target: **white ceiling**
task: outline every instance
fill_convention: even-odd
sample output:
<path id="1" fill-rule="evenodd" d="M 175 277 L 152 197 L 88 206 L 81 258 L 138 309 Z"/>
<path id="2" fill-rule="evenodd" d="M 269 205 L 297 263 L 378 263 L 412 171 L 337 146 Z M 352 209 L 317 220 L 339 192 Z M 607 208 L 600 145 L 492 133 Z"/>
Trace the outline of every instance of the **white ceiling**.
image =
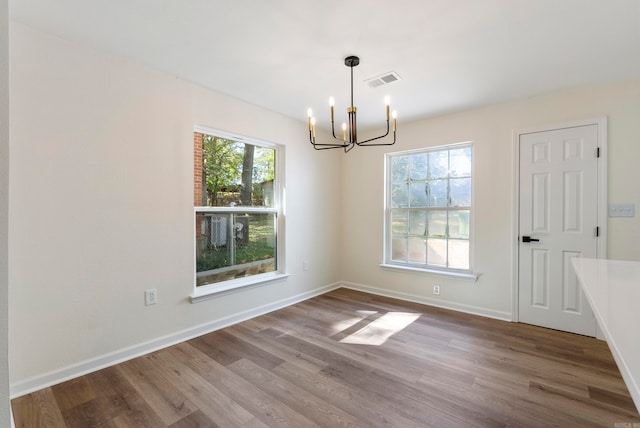
<path id="1" fill-rule="evenodd" d="M 328 96 L 336 97 L 336 121 L 342 122 L 349 99 L 349 70 L 342 60 L 353 53 L 362 59 L 354 70 L 355 98 L 360 124 L 383 124 L 385 95 L 391 95 L 393 109 L 398 109 L 399 123 L 488 104 L 528 97 L 565 88 L 582 86 L 640 75 L 640 0 L 208 0 L 10 0 L 11 19 L 67 39 L 99 47 L 135 59 L 165 72 L 304 121 L 308 107 L 313 107 L 321 121 L 328 121 Z M 370 88 L 362 81 L 391 71 L 397 72 L 403 80 L 375 89 Z"/>

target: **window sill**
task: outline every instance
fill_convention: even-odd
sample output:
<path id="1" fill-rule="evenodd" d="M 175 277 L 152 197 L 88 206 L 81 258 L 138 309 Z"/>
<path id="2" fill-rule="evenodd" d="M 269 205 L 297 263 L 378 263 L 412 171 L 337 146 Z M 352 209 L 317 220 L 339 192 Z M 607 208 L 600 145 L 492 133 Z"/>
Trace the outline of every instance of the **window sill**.
<path id="1" fill-rule="evenodd" d="M 461 272 L 441 270 L 436 269 L 422 268 L 382 263 L 380 265 L 383 269 L 396 270 L 407 271 L 419 273 L 432 274 L 449 277 L 468 280 L 476 282 L 480 275 L 472 272 Z"/>
<path id="2" fill-rule="evenodd" d="M 269 274 L 255 275 L 247 278 L 243 278 L 235 280 L 227 281 L 223 283 L 217 284 L 204 285 L 196 288 L 193 295 L 189 297 L 191 303 L 196 303 L 234 293 L 240 290 L 245 290 L 270 283 L 283 280 L 289 276 L 289 274 L 275 273 L 267 273 Z"/>

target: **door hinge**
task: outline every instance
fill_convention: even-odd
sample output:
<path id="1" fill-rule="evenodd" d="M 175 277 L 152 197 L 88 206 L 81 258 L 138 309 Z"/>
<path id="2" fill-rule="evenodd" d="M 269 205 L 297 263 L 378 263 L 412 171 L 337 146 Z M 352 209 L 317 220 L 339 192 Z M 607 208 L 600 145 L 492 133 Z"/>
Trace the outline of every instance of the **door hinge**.
<path id="1" fill-rule="evenodd" d="M 598 237 L 599 237 L 599 229 L 598 225 L 595 229 L 595 236 Z"/>
<path id="2" fill-rule="evenodd" d="M 600 147 L 597 147 L 596 152 L 596 157 L 599 158 L 600 158 Z"/>

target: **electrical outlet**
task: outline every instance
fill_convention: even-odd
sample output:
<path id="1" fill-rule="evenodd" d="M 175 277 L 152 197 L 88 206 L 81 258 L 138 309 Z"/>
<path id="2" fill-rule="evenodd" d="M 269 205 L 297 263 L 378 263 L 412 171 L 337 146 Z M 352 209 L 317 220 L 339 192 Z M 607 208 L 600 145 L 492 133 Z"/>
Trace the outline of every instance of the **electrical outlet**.
<path id="1" fill-rule="evenodd" d="M 440 295 L 440 286 L 436 286 L 438 285 L 434 286 L 433 287 L 433 294 L 436 295 Z"/>
<path id="2" fill-rule="evenodd" d="M 303 271 L 309 271 L 309 262 L 310 261 L 307 260 L 303 261 Z"/>
<path id="3" fill-rule="evenodd" d="M 157 289 L 150 289 L 145 291 L 145 304 L 146 306 L 153 305 L 157 304 Z"/>

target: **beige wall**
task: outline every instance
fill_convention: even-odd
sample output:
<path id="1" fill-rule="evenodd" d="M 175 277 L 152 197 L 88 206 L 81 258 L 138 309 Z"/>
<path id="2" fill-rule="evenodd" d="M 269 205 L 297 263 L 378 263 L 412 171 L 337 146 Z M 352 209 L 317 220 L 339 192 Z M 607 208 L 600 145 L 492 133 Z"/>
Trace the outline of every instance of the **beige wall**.
<path id="1" fill-rule="evenodd" d="M 10 343 L 11 381 L 18 391 L 116 359 L 132 347 L 179 333 L 308 293 L 339 280 L 339 235 L 335 227 L 317 227 L 337 223 L 338 154 L 317 154 L 305 140 L 307 125 L 149 69 L 138 64 L 14 24 L 11 32 L 12 114 L 10 210 Z M 193 305 L 187 300 L 193 289 L 193 125 L 203 125 L 286 145 L 286 236 L 288 279 Z M 159 304 L 144 307 L 144 289 L 157 288 Z M 310 260 L 310 270 L 302 272 L 303 260 Z"/>
<path id="2" fill-rule="evenodd" d="M 378 288 L 394 294 L 404 293 L 409 297 L 496 317 L 511 318 L 512 307 L 512 242 L 513 219 L 514 153 L 513 132 L 531 127 L 603 116 L 608 116 L 609 171 L 608 184 L 609 201 L 636 203 L 636 218 L 627 219 L 608 219 L 608 256 L 615 259 L 640 260 L 640 169 L 637 165 L 640 153 L 640 78 L 624 82 L 566 91 L 444 116 L 412 123 L 399 123 L 398 142 L 389 152 L 467 141 L 474 141 L 474 271 L 481 275 L 477 282 L 453 279 L 427 274 L 404 273 L 382 269 L 378 265 L 382 260 L 383 195 L 384 177 L 383 165 L 385 148 L 356 149 L 344 158 L 343 217 L 343 280 L 361 286 Z M 431 293 L 433 285 L 441 285 L 441 296 L 435 299 Z"/>
<path id="3" fill-rule="evenodd" d="M 8 0 L 0 0 L 0 427 L 9 426 L 9 381 L 8 358 L 8 243 L 9 164 L 9 69 L 8 12 Z"/>

